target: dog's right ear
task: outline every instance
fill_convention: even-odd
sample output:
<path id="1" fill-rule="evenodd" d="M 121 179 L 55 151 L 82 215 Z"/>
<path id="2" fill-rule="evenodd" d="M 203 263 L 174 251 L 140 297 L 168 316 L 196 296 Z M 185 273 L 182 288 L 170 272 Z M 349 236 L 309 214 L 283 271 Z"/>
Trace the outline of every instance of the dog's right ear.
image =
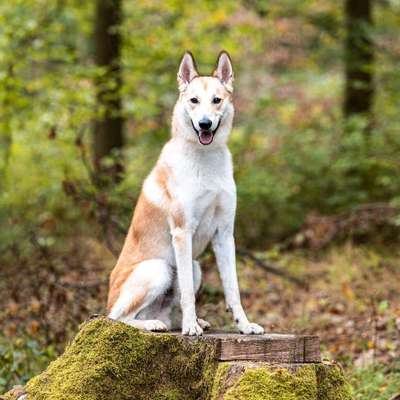
<path id="1" fill-rule="evenodd" d="M 191 81 L 191 80 L 199 75 L 193 55 L 188 51 L 186 51 L 181 61 L 177 76 L 179 91 L 183 91 Z"/>

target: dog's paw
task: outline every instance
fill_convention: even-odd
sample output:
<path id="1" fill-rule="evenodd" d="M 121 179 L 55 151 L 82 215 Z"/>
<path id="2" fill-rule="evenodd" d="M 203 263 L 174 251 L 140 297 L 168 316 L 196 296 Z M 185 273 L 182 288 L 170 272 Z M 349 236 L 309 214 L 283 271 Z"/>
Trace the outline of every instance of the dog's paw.
<path id="1" fill-rule="evenodd" d="M 239 326 L 240 333 L 243 334 L 252 335 L 250 334 L 260 335 L 264 333 L 264 328 L 259 325 L 255 323 L 248 323 Z"/>
<path id="2" fill-rule="evenodd" d="M 182 328 L 182 333 L 183 335 L 196 336 L 200 336 L 203 334 L 203 330 L 201 326 L 200 326 L 198 322 L 196 322 L 188 325 L 184 325 Z"/>
<path id="3" fill-rule="evenodd" d="M 168 330 L 167 326 L 161 321 L 159 320 L 147 320 L 145 321 L 144 322 L 144 328 L 146 331 L 163 332 Z"/>
<path id="4" fill-rule="evenodd" d="M 197 321 L 200 326 L 203 330 L 208 330 L 210 327 L 211 326 L 210 323 L 202 319 L 198 318 Z"/>

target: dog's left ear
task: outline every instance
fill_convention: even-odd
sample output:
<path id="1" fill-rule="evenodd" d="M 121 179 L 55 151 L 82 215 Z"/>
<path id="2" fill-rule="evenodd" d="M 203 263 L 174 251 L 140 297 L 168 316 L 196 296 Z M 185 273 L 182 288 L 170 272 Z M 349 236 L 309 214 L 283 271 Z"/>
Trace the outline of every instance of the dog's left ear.
<path id="1" fill-rule="evenodd" d="M 213 73 L 213 76 L 218 78 L 224 85 L 229 92 L 233 92 L 233 85 L 234 77 L 232 64 L 231 59 L 229 55 L 226 51 L 222 51 L 219 55 L 217 61 L 216 67 Z"/>
<path id="2" fill-rule="evenodd" d="M 177 76 L 178 83 L 180 91 L 184 90 L 189 83 L 196 77 L 199 76 L 194 58 L 192 54 L 188 51 L 186 51 L 181 61 Z"/>

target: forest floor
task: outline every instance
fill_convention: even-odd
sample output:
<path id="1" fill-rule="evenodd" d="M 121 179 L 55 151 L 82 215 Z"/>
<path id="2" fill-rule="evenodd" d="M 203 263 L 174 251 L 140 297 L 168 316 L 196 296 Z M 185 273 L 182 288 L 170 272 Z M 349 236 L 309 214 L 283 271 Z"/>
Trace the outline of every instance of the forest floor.
<path id="1" fill-rule="evenodd" d="M 318 253 L 306 251 L 256 253 L 258 257 L 307 282 L 308 288 L 298 286 L 284 278 L 271 274 L 252 261 L 239 259 L 238 268 L 243 304 L 250 318 L 265 327 L 268 332 L 318 334 L 321 338 L 323 358 L 340 362 L 348 372 L 355 392 L 355 399 L 385 400 L 400 392 L 400 298 L 399 294 L 400 276 L 400 249 L 355 245 L 348 243 Z M 3 381 L 4 387 L 26 380 L 30 375 L 38 371 L 34 368 L 11 371 L 4 363 L 15 362 L 15 354 L 7 358 L 2 343 L 28 337 L 31 350 L 33 340 L 43 346 L 57 344 L 57 351 L 61 351 L 67 340 L 76 332 L 78 324 L 93 313 L 104 313 L 108 274 L 114 263 L 114 258 L 96 242 L 79 240 L 70 250 L 70 259 L 64 254 L 52 255 L 50 264 L 43 264 L 41 269 L 31 269 L 22 277 L 9 276 L 0 282 L 2 292 L 0 318 L 3 336 L 0 340 L 0 357 L 3 350 Z M 214 329 L 234 330 L 230 314 L 225 311 L 223 294 L 213 256 L 207 253 L 202 259 L 203 275 L 203 284 L 198 301 L 198 315 L 209 321 Z M 33 357 L 43 354 L 29 350 Z M 20 267 L 24 268 L 24 260 L 20 259 Z M 35 360 L 29 360 L 29 364 L 35 364 Z M 50 352 L 49 359 L 56 355 Z"/>

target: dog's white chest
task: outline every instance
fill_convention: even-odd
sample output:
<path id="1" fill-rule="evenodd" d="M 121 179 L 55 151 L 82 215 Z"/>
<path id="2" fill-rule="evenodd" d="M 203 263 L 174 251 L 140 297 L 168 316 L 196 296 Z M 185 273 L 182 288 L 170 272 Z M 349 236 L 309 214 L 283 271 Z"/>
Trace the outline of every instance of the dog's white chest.
<path id="1" fill-rule="evenodd" d="M 203 252 L 215 233 L 217 228 L 217 213 L 218 191 L 206 191 L 199 202 L 198 207 L 194 210 L 192 223 L 193 229 L 193 238 L 192 242 L 193 256 L 194 260 Z"/>
<path id="2" fill-rule="evenodd" d="M 227 147 L 219 147 L 205 151 L 200 151 L 195 148 L 181 147 L 179 142 L 173 141 L 165 146 L 160 160 L 168 166 L 171 175 L 168 188 L 173 203 L 184 217 L 186 229 L 191 233 L 193 259 L 199 256 L 204 250 L 215 234 L 218 226 L 226 215 L 222 210 L 227 207 L 235 208 L 236 190 L 233 178 L 231 157 Z M 146 190 L 152 201 L 163 200 L 162 196 L 157 196 L 157 190 Z M 144 189 L 151 189 L 155 185 L 147 185 Z M 234 219 L 234 214 L 230 214 L 230 218 Z"/>

